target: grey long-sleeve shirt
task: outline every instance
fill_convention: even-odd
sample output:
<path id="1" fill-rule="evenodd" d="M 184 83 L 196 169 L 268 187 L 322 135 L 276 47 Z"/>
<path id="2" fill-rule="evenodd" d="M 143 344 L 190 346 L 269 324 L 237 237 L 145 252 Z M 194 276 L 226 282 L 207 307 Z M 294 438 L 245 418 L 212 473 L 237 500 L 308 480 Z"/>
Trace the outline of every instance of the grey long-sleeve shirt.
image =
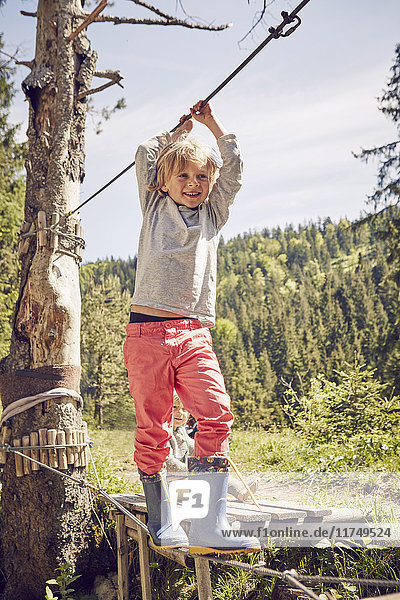
<path id="1" fill-rule="evenodd" d="M 162 149 L 172 141 L 169 132 L 163 132 L 139 146 L 136 156 L 136 170 L 143 221 L 139 241 L 136 280 L 132 303 L 176 313 L 182 316 L 199 319 L 204 326 L 213 326 L 215 322 L 217 248 L 221 229 L 228 219 L 231 204 L 241 185 L 242 162 L 236 137 L 232 134 L 221 136 L 217 141 L 222 160 L 218 178 L 211 191 L 208 199 L 196 209 L 178 205 L 168 196 L 162 197 L 156 192 L 150 192 L 145 185 L 154 181 L 157 159 Z"/>

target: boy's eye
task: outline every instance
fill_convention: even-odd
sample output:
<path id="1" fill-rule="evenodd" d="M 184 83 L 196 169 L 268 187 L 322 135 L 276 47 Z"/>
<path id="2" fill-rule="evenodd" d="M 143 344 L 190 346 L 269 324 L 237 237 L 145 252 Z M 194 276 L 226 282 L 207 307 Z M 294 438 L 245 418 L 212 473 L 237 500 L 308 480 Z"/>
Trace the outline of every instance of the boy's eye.
<path id="1" fill-rule="evenodd" d="M 208 180 L 208 176 L 205 174 L 200 174 L 199 177 L 199 179 Z"/>

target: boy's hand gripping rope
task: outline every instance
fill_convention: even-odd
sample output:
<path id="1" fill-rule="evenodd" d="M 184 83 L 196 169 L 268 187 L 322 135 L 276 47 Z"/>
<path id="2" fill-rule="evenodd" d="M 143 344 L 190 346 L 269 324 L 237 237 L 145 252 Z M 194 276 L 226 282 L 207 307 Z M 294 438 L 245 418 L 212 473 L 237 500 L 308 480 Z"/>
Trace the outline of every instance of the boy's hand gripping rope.
<path id="1" fill-rule="evenodd" d="M 203 102 L 202 107 L 206 104 L 218 93 L 257 55 L 271 40 L 289 36 L 300 26 L 301 20 L 298 14 L 310 0 L 304 0 L 290 13 L 281 11 L 282 21 L 276 28 L 271 26 L 268 30 L 270 34 L 243 62 L 216 88 L 209 94 Z M 66 213 L 64 219 L 68 218 L 84 206 L 102 192 L 135 165 L 135 160 L 82 203 L 76 208 Z M 187 120 L 191 118 L 189 114 L 186 119 L 176 125 L 169 133 L 173 133 L 177 129 Z M 286 27 L 293 22 L 293 26 L 285 30 Z"/>

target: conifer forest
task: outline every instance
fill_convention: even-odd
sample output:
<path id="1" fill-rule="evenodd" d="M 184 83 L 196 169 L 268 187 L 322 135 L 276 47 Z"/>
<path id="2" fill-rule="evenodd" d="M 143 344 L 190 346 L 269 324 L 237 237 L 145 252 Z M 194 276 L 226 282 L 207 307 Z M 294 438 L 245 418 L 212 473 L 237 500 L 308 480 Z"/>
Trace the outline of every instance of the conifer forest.
<path id="1" fill-rule="evenodd" d="M 372 211 L 369 217 L 355 223 L 343 220 L 335 224 L 328 218 L 303 225 L 246 232 L 228 241 L 221 240 L 218 260 L 217 321 L 212 333 L 215 347 L 232 401 L 237 427 L 273 429 L 291 424 L 287 398 L 306 396 L 317 380 L 337 384 L 343 371 L 358 370 L 380 382 L 383 397 L 389 399 L 400 395 L 399 350 L 399 263 L 398 158 L 398 141 L 365 151 L 358 158 L 367 161 L 373 157 L 379 161 L 378 185 L 370 201 L 381 210 Z M 80 274 L 82 301 L 81 353 L 82 357 L 82 391 L 95 424 L 112 428 L 117 423 L 132 428 L 134 417 L 122 355 L 122 346 L 134 284 L 136 258 L 126 260 L 110 258 L 81 266 Z M 17 297 L 18 268 L 17 253 L 18 232 L 23 212 L 24 179 L 22 173 L 24 145 L 16 142 L 18 127 L 10 123 L 8 116 L 14 92 L 12 68 L 1 70 L 1 113 L 0 117 L 1 155 L 0 218 L 1 222 L 0 349 L 2 357 L 8 352 L 13 308 Z M 400 49 L 398 45 L 391 79 L 380 101 L 380 109 L 398 126 Z"/>
<path id="2" fill-rule="evenodd" d="M 388 397 L 399 393 L 397 317 L 398 309 L 398 291 L 390 276 L 391 266 L 388 262 L 386 243 L 378 238 L 371 224 L 355 226 L 345 220 L 335 224 L 328 220 L 306 226 L 245 234 L 220 245 L 217 296 L 217 322 L 212 332 L 214 344 L 232 400 L 237 426 L 244 428 L 259 426 L 269 429 L 291 423 L 285 409 L 288 392 L 306 394 L 315 379 L 321 376 L 332 382 L 338 381 L 340 371 L 358 366 L 361 370 L 374 371 L 374 377 L 385 384 Z M 124 401 L 126 426 L 132 418 L 131 403 L 126 381 L 121 349 L 135 274 L 135 259 L 125 260 L 111 259 L 85 265 L 81 268 L 82 309 L 83 392 L 92 398 L 94 416 L 113 426 Z"/>

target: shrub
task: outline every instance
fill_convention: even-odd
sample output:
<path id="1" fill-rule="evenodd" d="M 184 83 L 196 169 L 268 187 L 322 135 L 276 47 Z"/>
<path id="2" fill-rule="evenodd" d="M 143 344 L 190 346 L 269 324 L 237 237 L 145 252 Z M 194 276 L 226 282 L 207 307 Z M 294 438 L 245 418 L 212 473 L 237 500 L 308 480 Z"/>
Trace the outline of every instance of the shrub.
<path id="1" fill-rule="evenodd" d="M 344 441 L 355 436 L 366 436 L 396 433 L 400 424 L 400 397 L 391 395 L 387 385 L 380 382 L 374 377 L 375 369 L 367 369 L 365 365 L 360 365 L 356 359 L 353 366 L 345 362 L 345 371 L 336 371 L 338 383 L 328 381 L 324 375 L 319 375 L 312 380 L 308 394 L 298 395 L 291 385 L 287 384 L 284 409 L 293 427 L 306 435 L 309 440 L 314 444 L 326 442 L 333 440 Z"/>

